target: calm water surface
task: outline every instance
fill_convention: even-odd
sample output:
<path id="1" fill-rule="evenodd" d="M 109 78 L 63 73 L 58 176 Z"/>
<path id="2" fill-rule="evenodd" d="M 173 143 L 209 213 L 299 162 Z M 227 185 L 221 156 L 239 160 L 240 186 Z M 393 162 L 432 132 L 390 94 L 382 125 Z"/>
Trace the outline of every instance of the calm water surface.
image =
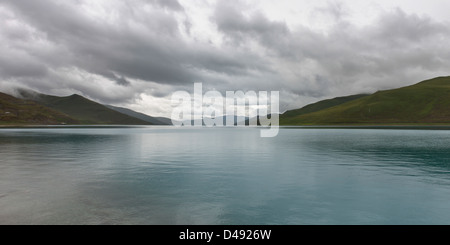
<path id="1" fill-rule="evenodd" d="M 241 224 L 450 224 L 450 131 L 436 130 L 305 129 L 282 128 L 276 138 L 259 138 L 260 130 L 255 128 L 201 128 L 144 127 L 140 128 L 92 128 L 0 129 L 0 224 Z"/>

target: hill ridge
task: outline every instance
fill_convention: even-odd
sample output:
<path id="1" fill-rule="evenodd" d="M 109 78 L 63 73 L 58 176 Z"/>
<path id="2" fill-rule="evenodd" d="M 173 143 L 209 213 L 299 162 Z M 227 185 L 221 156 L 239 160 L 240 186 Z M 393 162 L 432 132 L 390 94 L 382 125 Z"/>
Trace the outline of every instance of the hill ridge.
<path id="1" fill-rule="evenodd" d="M 65 114 L 77 119 L 82 124 L 112 124 L 135 125 L 152 125 L 152 123 L 127 115 L 111 109 L 101 104 L 78 94 L 74 94 L 67 96 L 56 96 L 37 93 L 37 92 L 20 89 L 18 93 L 22 98 L 34 101 L 35 102 L 41 104 L 54 110 Z"/>
<path id="2" fill-rule="evenodd" d="M 314 112 L 292 116 L 281 116 L 280 121 L 282 125 L 341 125 L 394 124 L 450 124 L 450 77 L 436 77 L 408 86 L 389 90 L 377 91 L 376 93 L 353 100 L 347 102 L 342 104 Z"/>

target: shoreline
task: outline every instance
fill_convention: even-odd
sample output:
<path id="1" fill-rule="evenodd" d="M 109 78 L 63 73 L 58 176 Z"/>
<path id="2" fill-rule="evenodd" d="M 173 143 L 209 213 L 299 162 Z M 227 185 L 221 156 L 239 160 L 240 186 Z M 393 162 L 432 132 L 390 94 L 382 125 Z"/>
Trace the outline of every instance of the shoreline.
<path id="1" fill-rule="evenodd" d="M 450 130 L 450 124 L 437 124 L 421 125 L 407 124 L 397 125 L 381 124 L 379 125 L 282 125 L 278 126 L 279 128 L 294 129 L 398 129 L 421 130 Z M 172 125 L 0 125 L 0 129 L 51 129 L 84 128 L 131 128 L 154 127 L 159 127 L 188 128 L 198 128 L 196 129 L 205 128 L 214 128 L 216 127 L 208 127 L 204 126 L 200 127 L 188 126 L 177 127 Z M 266 127 L 264 126 L 220 126 L 216 128 L 233 128 L 233 127 L 242 128 L 248 127 L 249 128 L 253 128 Z"/>
<path id="2" fill-rule="evenodd" d="M 170 125 L 0 125 L 0 129 L 8 129 L 33 128 L 131 128 L 150 127 L 163 127 L 172 126 Z"/>

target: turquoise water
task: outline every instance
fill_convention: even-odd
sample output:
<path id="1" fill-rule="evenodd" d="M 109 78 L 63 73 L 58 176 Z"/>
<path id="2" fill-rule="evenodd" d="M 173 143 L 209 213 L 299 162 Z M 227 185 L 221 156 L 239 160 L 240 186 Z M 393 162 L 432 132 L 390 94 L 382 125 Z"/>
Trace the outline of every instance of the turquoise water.
<path id="1" fill-rule="evenodd" d="M 260 130 L 256 128 L 195 128 L 143 127 L 139 128 L 59 128 L 37 129 L 0 129 L 0 224 L 228 224 L 232 225 L 249 224 L 295 224 L 450 224 L 450 130 L 314 129 L 282 128 L 276 138 L 259 138 Z"/>

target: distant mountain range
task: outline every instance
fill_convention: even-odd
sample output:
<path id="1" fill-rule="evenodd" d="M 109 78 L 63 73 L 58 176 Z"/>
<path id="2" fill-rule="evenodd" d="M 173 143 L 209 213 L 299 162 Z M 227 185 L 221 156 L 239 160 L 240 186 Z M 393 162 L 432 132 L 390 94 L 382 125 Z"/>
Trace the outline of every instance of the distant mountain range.
<path id="1" fill-rule="evenodd" d="M 162 118 L 159 120 L 150 116 L 127 109 L 103 105 L 76 94 L 65 97 L 61 97 L 37 93 L 33 91 L 21 89 L 17 91 L 17 98 L 0 92 L 0 124 L 7 125 L 62 125 L 60 124 L 83 125 L 168 125 L 169 119 Z"/>
<path id="2" fill-rule="evenodd" d="M 248 117 L 241 116 L 237 116 L 223 115 L 213 119 L 224 122 L 223 123 L 223 126 L 234 126 L 240 123 L 245 123 L 248 119 Z M 205 126 L 204 119 L 197 119 L 195 120 L 188 120 L 182 121 L 183 124 L 188 126 L 190 125 L 194 126 L 195 125 L 201 125 Z M 226 123 L 229 117 L 231 122 L 232 120 L 233 122 L 231 125 Z"/>
<path id="3" fill-rule="evenodd" d="M 162 117 L 154 117 L 125 108 L 108 105 L 106 105 L 106 107 L 123 114 L 127 115 L 131 117 L 136 118 L 151 124 L 154 125 L 170 125 L 172 124 L 171 119 L 166 118 Z"/>
<path id="4" fill-rule="evenodd" d="M 17 98 L 0 92 L 0 125 L 100 125 L 172 125 L 172 119 L 161 117 L 154 117 L 126 108 L 100 104 L 84 97 L 76 94 L 70 96 L 62 97 L 43 94 L 28 90 L 18 89 L 16 93 Z M 234 116 L 232 126 L 241 121 L 246 121 L 245 117 Z M 194 124 L 201 120 L 193 120 L 182 122 L 186 125 Z M 228 116 L 221 116 L 219 120 L 223 121 L 225 126 Z"/>
<path id="5" fill-rule="evenodd" d="M 280 116 L 280 125 L 429 125 L 450 124 L 450 77 L 440 77 L 424 81 L 414 85 L 396 89 L 380 91 L 370 95 L 355 95 L 327 100 L 306 106 L 300 109 L 289 111 Z"/>
<path id="6" fill-rule="evenodd" d="M 320 101 L 295 110 L 288 111 L 280 115 L 280 125 L 394 125 L 450 125 L 450 77 L 438 77 L 409 86 L 391 90 L 379 91 L 373 94 L 359 94 Z M 125 108 L 108 105 L 103 105 L 76 94 L 65 97 L 61 97 L 42 94 L 26 90 L 18 90 L 16 97 L 0 92 L 0 125 L 59 125 L 63 124 L 82 125 L 98 125 L 102 124 L 111 125 L 172 125 L 170 118 L 154 117 Z M 234 116 L 234 123 L 242 121 L 248 124 L 248 118 Z M 227 116 L 222 116 L 218 119 L 223 121 L 225 126 Z M 195 120 L 183 122 L 194 125 Z"/>

